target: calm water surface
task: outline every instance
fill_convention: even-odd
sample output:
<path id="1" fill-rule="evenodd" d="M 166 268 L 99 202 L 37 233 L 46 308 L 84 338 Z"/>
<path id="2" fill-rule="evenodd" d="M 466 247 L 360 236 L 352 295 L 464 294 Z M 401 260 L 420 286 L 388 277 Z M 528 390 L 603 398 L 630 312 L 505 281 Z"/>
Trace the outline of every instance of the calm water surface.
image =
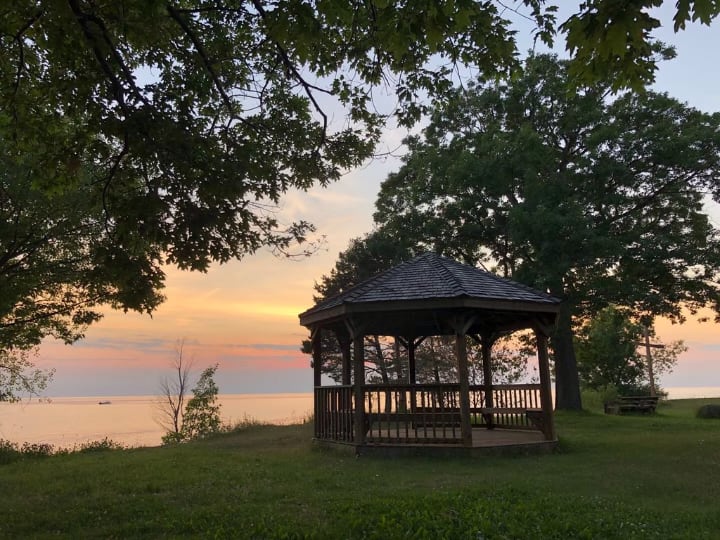
<path id="1" fill-rule="evenodd" d="M 0 403 L 0 438 L 17 442 L 48 443 L 58 447 L 71 447 L 78 443 L 102 439 L 106 437 L 129 446 L 150 446 L 159 445 L 164 431 L 157 422 L 158 414 L 157 397 L 153 396 L 99 397 L 54 398 L 48 402 L 34 400 L 17 404 Z M 251 418 L 275 424 L 285 424 L 299 421 L 312 413 L 313 397 L 311 393 L 292 394 L 234 394 L 220 395 L 221 415 L 225 422 L 232 424 L 247 418 Z M 672 387 L 667 389 L 670 399 L 720 397 L 720 387 Z M 109 404 L 99 405 L 100 401 L 109 401 Z"/>
<path id="2" fill-rule="evenodd" d="M 158 423 L 158 398 L 154 396 L 112 396 L 108 397 L 80 397 L 52 398 L 49 402 L 35 400 L 14 404 L 0 403 L 0 438 L 16 442 L 48 443 L 58 447 L 71 447 L 78 443 L 102 439 L 107 437 L 129 446 L 151 446 L 160 444 L 164 430 Z M 294 394 L 237 394 L 220 395 L 221 415 L 225 422 L 232 424 L 247 418 L 251 418 L 275 424 L 283 424 L 300 421 L 312 412 L 313 400 L 311 393 Z M 99 404 L 106 401 L 110 404 Z"/>

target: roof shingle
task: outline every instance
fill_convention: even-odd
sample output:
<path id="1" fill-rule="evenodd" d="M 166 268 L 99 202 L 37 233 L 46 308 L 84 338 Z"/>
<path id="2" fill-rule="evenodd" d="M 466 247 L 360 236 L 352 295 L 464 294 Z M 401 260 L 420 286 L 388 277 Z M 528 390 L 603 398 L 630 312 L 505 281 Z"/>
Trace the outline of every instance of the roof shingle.
<path id="1" fill-rule="evenodd" d="M 357 304 L 367 302 L 387 302 L 457 298 L 464 297 L 482 300 L 491 300 L 555 305 L 561 303 L 559 299 L 543 292 L 477 268 L 457 262 L 434 253 L 425 253 L 375 276 L 337 295 L 322 301 L 301 315 L 308 314 L 329 309 L 342 304 Z"/>

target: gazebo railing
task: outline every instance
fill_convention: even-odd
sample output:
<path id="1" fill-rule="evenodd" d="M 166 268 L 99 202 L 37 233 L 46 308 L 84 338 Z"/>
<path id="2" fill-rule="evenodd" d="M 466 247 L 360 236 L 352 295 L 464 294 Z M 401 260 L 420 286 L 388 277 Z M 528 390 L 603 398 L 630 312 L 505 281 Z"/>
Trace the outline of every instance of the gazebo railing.
<path id="1" fill-rule="evenodd" d="M 461 444 L 459 384 L 413 384 L 363 385 L 363 398 L 366 438 L 366 443 L 421 444 Z M 492 409 L 487 406 L 485 385 L 470 385 L 470 404 L 471 424 L 475 427 L 523 429 L 540 429 L 540 384 L 520 384 L 516 385 L 493 385 L 492 390 Z M 352 386 L 315 387 L 315 438 L 352 443 L 354 439 L 354 414 L 355 406 Z"/>
<path id="2" fill-rule="evenodd" d="M 366 437 L 367 443 L 450 444 L 462 444 L 459 408 L 459 384 L 392 384 L 390 385 L 363 385 L 365 410 L 368 426 Z"/>
<path id="3" fill-rule="evenodd" d="M 352 393 L 352 386 L 348 385 L 336 386 L 316 387 L 314 395 L 314 419 L 315 435 L 316 439 L 344 442 L 353 442 L 354 437 L 353 426 L 354 399 Z"/>

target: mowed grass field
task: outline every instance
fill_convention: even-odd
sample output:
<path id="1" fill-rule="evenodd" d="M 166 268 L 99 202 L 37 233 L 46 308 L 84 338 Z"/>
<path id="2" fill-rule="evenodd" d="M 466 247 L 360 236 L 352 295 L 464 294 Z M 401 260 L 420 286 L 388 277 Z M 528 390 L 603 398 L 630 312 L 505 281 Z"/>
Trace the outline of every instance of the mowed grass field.
<path id="1" fill-rule="evenodd" d="M 680 400 L 663 404 L 653 416 L 607 416 L 598 411 L 556 415 L 561 442 L 556 454 L 541 456 L 446 459 L 422 457 L 396 459 L 359 457 L 317 448 L 312 443 L 312 425 L 252 426 L 208 440 L 171 447 L 105 451 L 18 460 L 0 467 L 0 538 L 317 538 L 580 539 L 584 538 L 611 539 L 654 538 L 720 539 L 720 420 L 698 420 L 693 414 L 703 403 L 720 403 L 716 400 Z"/>

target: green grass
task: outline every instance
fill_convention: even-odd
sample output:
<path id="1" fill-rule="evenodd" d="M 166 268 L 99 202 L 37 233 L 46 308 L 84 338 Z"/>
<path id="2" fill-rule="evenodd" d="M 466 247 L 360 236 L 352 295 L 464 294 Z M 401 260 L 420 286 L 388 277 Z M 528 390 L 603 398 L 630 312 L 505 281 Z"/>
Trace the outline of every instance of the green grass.
<path id="1" fill-rule="evenodd" d="M 558 415 L 557 422 L 561 440 L 558 452 L 547 456 L 450 459 L 419 458 L 356 458 L 348 454 L 318 449 L 311 444 L 312 426 L 250 426 L 210 440 L 172 447 L 106 451 L 25 459 L 0 466 L 0 538 L 359 538 L 546 539 L 719 538 L 720 531 L 720 421 L 693 418 L 700 404 L 720 400 L 681 400 L 662 405 L 653 416 L 608 416 L 594 412 Z"/>

